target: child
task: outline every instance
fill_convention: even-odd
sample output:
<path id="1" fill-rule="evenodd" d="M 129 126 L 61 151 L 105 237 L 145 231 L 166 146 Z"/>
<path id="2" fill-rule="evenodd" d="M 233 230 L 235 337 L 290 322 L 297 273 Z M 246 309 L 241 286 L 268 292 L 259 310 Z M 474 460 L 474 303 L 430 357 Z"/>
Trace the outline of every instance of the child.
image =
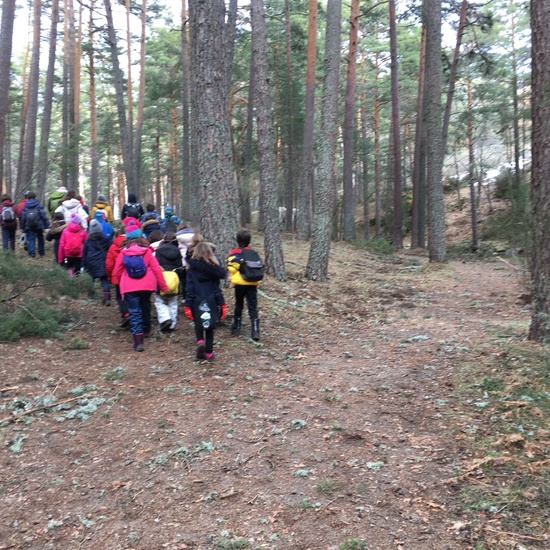
<path id="1" fill-rule="evenodd" d="M 66 228 L 68 224 L 66 224 L 63 213 L 59 212 L 55 212 L 53 215 L 52 223 L 48 232 L 45 239 L 49 242 L 53 241 L 53 249 L 54 261 L 58 264 L 58 254 L 59 244 L 62 232 Z"/>
<path id="2" fill-rule="evenodd" d="M 84 243 L 87 237 L 86 231 L 82 228 L 81 224 L 82 220 L 78 214 L 72 213 L 70 216 L 70 220 L 66 228 L 62 231 L 58 249 L 58 263 L 62 264 L 69 272 L 71 276 L 78 275 L 81 269 L 81 265 L 83 252 Z"/>
<path id="3" fill-rule="evenodd" d="M 102 287 L 103 293 L 102 304 L 106 306 L 110 306 L 111 297 L 110 292 L 110 286 L 105 266 L 107 251 L 109 247 L 109 239 L 103 232 L 100 222 L 95 219 L 91 219 L 89 226 L 88 236 L 84 244 L 82 260 L 82 268 L 94 279 L 99 279 Z"/>
<path id="4" fill-rule="evenodd" d="M 1 206 L 0 223 L 2 234 L 2 246 L 3 250 L 11 249 L 11 251 L 15 251 L 15 242 L 17 226 L 17 221 L 16 206 L 9 195 L 3 194 L 1 200 Z"/>
<path id="5" fill-rule="evenodd" d="M 159 287 L 164 293 L 169 290 L 166 284 L 162 271 L 147 242 L 142 236 L 140 227 L 131 220 L 126 226 L 125 232 L 127 240 L 125 245 L 117 257 L 112 276 L 119 281 L 121 295 L 128 307 L 130 322 L 130 329 L 134 340 L 133 349 L 141 353 L 144 349 L 144 337 L 149 335 L 151 331 L 151 294 Z"/>
<path id="6" fill-rule="evenodd" d="M 241 276 L 240 269 L 240 263 L 243 253 L 243 249 L 250 250 L 251 235 L 248 230 L 244 229 L 239 231 L 236 238 L 238 247 L 230 251 L 228 259 L 228 270 L 230 274 L 230 283 L 235 289 L 235 306 L 233 323 L 231 327 L 231 334 L 236 335 L 240 334 L 243 307 L 245 298 L 247 302 L 248 310 L 251 322 L 251 338 L 257 342 L 260 338 L 260 325 L 258 317 L 257 296 L 257 288 L 261 282 L 257 281 L 250 281 L 246 280 Z"/>
<path id="7" fill-rule="evenodd" d="M 197 360 L 206 359 L 213 362 L 214 329 L 218 320 L 218 310 L 220 310 L 220 320 L 225 317 L 227 309 L 220 286 L 220 280 L 226 278 L 226 270 L 220 266 L 220 261 L 215 255 L 210 244 L 200 241 L 194 248 L 192 254 L 188 259 L 184 312 L 187 318 L 194 321 L 197 343 L 196 354 Z"/>
<path id="8" fill-rule="evenodd" d="M 130 321 L 128 308 L 120 293 L 119 279 L 114 276 L 113 273 L 116 262 L 116 260 L 126 243 L 126 236 L 123 228 L 118 230 L 117 230 L 115 238 L 108 250 L 105 263 L 106 270 L 106 274 L 115 290 L 115 296 L 122 320 L 120 324 L 121 328 L 128 328 Z M 136 220 L 135 220 L 136 225 L 140 223 Z M 132 218 L 126 218 L 129 220 Z"/>
<path id="9" fill-rule="evenodd" d="M 175 271 L 179 277 L 179 272 L 183 271 L 182 257 L 178 248 L 178 243 L 174 232 L 167 232 L 156 248 L 155 256 L 161 267 L 165 271 Z M 178 308 L 178 294 L 174 294 L 162 295 L 157 292 L 154 297 L 154 303 L 161 332 L 170 332 L 174 330 L 177 322 Z"/>

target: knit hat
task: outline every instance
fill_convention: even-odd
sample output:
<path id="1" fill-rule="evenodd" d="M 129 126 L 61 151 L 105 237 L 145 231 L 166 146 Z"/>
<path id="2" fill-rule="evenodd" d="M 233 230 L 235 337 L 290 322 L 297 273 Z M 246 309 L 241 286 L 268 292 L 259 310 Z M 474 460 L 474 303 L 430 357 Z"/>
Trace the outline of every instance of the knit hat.
<path id="1" fill-rule="evenodd" d="M 131 224 L 138 226 L 136 227 L 141 227 L 141 224 L 138 219 L 135 218 L 130 216 L 128 216 L 121 220 L 121 223 L 126 227 Z"/>
<path id="2" fill-rule="evenodd" d="M 141 237 L 142 233 L 140 228 L 138 224 L 134 223 L 132 219 L 126 226 L 125 233 L 126 237 L 129 238 L 137 238 Z"/>
<path id="3" fill-rule="evenodd" d="M 172 206 L 168 205 L 165 207 L 165 213 L 166 217 L 168 217 L 172 216 L 173 212 Z"/>
<path id="4" fill-rule="evenodd" d="M 102 231 L 102 227 L 99 221 L 93 218 L 90 222 L 88 230 L 89 234 L 97 233 L 101 233 Z"/>
<path id="5" fill-rule="evenodd" d="M 106 202 L 106 198 L 105 195 L 101 194 L 100 193 L 97 197 L 97 201 Z"/>
<path id="6" fill-rule="evenodd" d="M 70 222 L 75 223 L 78 225 L 80 225 L 82 220 L 80 216 L 77 214 L 73 212 L 70 217 Z"/>

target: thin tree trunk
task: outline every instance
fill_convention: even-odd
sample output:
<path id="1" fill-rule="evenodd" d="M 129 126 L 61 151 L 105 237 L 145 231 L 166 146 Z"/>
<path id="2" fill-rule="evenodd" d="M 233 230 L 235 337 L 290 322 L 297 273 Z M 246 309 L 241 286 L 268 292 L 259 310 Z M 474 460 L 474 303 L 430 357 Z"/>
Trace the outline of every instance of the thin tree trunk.
<path id="1" fill-rule="evenodd" d="M 363 179 L 363 208 L 364 230 L 364 238 L 366 241 L 370 240 L 370 212 L 369 203 L 370 199 L 369 192 L 368 163 L 368 149 L 367 142 L 368 136 L 367 113 L 365 98 L 362 99 L 360 112 L 361 118 L 361 140 L 363 144 L 362 159 L 362 165 L 363 171 L 362 175 Z"/>
<path id="2" fill-rule="evenodd" d="M 10 72 L 12 45 L 13 30 L 15 15 L 15 0 L 3 0 L 2 7 L 2 14 L 0 30 L 0 190 L 4 179 L 4 153 L 6 145 L 6 137 L 7 117 L 9 110 L 9 102 Z M 12 196 L 8 178 L 6 178 L 7 186 L 6 191 Z"/>
<path id="3" fill-rule="evenodd" d="M 378 82 L 379 76 L 379 55 L 376 51 L 374 64 L 375 78 L 375 83 L 373 91 L 374 98 L 373 99 L 374 103 L 373 110 L 374 123 L 373 127 L 374 135 L 374 175 L 375 197 L 375 237 L 378 238 L 381 236 L 381 221 L 382 211 L 381 188 L 380 165 L 380 106 Z"/>
<path id="4" fill-rule="evenodd" d="M 23 144 L 23 149 L 20 153 L 22 158 L 21 167 L 21 174 L 18 173 L 18 188 L 27 188 L 31 183 L 33 177 L 38 111 L 38 93 L 40 61 L 40 42 L 41 20 L 42 5 L 41 0 L 34 0 L 33 5 L 33 43 L 29 78 L 28 97 L 28 109 L 26 114 L 25 127 L 25 138 Z"/>
<path id="5" fill-rule="evenodd" d="M 425 145 L 426 141 L 424 120 L 424 86 L 425 64 L 425 36 L 426 38 L 425 26 L 423 23 L 422 28 L 418 83 L 417 109 L 416 118 L 415 141 L 413 177 L 412 231 L 411 238 L 411 248 L 425 248 L 425 223 L 426 205 L 425 182 L 425 166 L 426 160 L 425 151 Z"/>
<path id="6" fill-rule="evenodd" d="M 135 165 L 135 178 L 138 183 L 141 181 L 141 159 L 142 141 L 144 114 L 145 94 L 145 69 L 147 19 L 146 15 L 147 9 L 147 0 L 142 0 L 141 9 L 141 23 L 140 46 L 140 73 L 138 94 L 137 113 L 135 131 L 134 150 L 133 157 Z"/>
<path id="7" fill-rule="evenodd" d="M 189 90 L 190 75 L 189 72 L 189 50 L 186 0 L 182 0 L 182 12 L 181 16 L 182 24 L 182 123 L 182 153 L 181 157 L 182 175 L 182 194 L 181 199 L 182 215 L 185 220 L 190 219 L 191 215 L 191 179 L 190 156 L 190 147 Z"/>
<path id="8" fill-rule="evenodd" d="M 472 91 L 472 83 L 471 78 L 468 78 L 467 87 L 468 111 L 467 136 L 468 138 L 469 164 L 469 182 L 470 190 L 471 212 L 472 244 L 472 249 L 475 253 L 479 248 L 479 244 L 477 224 L 477 210 L 475 186 L 475 163 L 474 140 L 473 110 Z"/>
<path id="9" fill-rule="evenodd" d="M 355 209 L 356 205 L 353 181 L 354 147 L 355 143 L 354 136 L 356 79 L 357 65 L 357 51 L 359 16 L 359 0 L 352 0 L 351 6 L 349 40 L 349 45 L 347 65 L 343 133 L 343 240 L 351 241 L 356 238 L 355 219 Z"/>
<path id="10" fill-rule="evenodd" d="M 401 128 L 400 123 L 399 89 L 398 80 L 397 47 L 396 15 L 395 10 L 395 0 L 389 0 L 389 23 L 390 45 L 391 69 L 391 90 L 392 112 L 391 118 L 392 124 L 393 148 L 394 175 L 393 220 L 392 242 L 395 249 L 401 249 L 403 246 L 403 237 L 402 233 L 403 221 L 403 204 L 402 191 L 403 187 L 402 176 Z"/>
<path id="11" fill-rule="evenodd" d="M 266 268 L 268 273 L 280 280 L 286 280 L 286 276 L 282 246 L 282 240 L 278 213 L 277 192 L 277 184 L 273 143 L 273 102 L 269 85 L 268 63 L 264 8 L 263 0 L 251 0 L 252 42 L 254 65 L 254 73 L 256 78 L 255 89 L 255 100 L 258 141 L 258 153 L 260 169 L 260 184 L 263 189 L 265 211 L 264 215 L 265 231 L 264 243 Z"/>
<path id="12" fill-rule="evenodd" d="M 55 70 L 57 35 L 57 30 L 59 19 L 59 0 L 53 0 L 51 8 L 51 23 L 49 41 L 48 65 L 46 75 L 44 94 L 43 111 L 39 149 L 37 187 L 37 196 L 43 198 L 44 196 L 48 171 L 50 140 L 51 118 L 52 113 Z M 93 107 L 95 108 L 95 104 L 90 100 Z"/>
<path id="13" fill-rule="evenodd" d="M 321 117 L 321 140 L 319 151 L 318 179 L 315 190 L 313 232 L 306 273 L 307 278 L 319 281 L 326 281 L 328 277 L 328 269 L 330 249 L 330 239 L 336 203 L 335 172 L 335 164 L 337 144 L 338 110 L 339 66 L 340 56 L 341 0 L 328 0 L 327 4 L 325 54 L 323 94 Z"/>
<path id="14" fill-rule="evenodd" d="M 123 75 L 119 65 L 116 37 L 113 20 L 111 4 L 111 0 L 104 0 L 107 22 L 108 40 L 113 68 L 113 83 L 115 90 L 118 122 L 121 142 L 121 149 L 128 193 L 138 194 L 138 187 L 134 177 L 134 164 L 131 135 L 131 129 L 127 126 L 126 109 L 124 102 L 124 84 Z"/>
<path id="15" fill-rule="evenodd" d="M 294 160 L 293 145 L 294 132 L 293 85 L 291 51 L 291 37 L 290 14 L 289 0 L 285 0 L 284 8 L 285 12 L 285 49 L 286 71 L 286 86 L 287 90 L 286 103 L 286 169 L 284 191 L 284 204 L 286 209 L 285 226 L 286 231 L 290 232 L 294 230 L 293 221 L 294 193 Z"/>
<path id="16" fill-rule="evenodd" d="M 317 23 L 317 0 L 309 0 L 307 57 L 306 66 L 306 83 L 304 117 L 304 126 L 302 160 L 302 170 L 298 201 L 297 230 L 297 237 L 301 240 L 309 240 L 311 232 L 313 187 L 314 177 L 314 117 L 316 53 Z"/>
<path id="17" fill-rule="evenodd" d="M 247 123 L 244 150 L 243 161 L 242 181 L 239 187 L 240 221 L 243 226 L 251 222 L 251 192 L 253 181 L 253 172 L 252 168 L 254 156 L 253 149 L 254 121 L 254 109 L 255 81 L 256 79 L 254 71 L 254 53 L 251 46 L 248 93 L 247 114 Z"/>

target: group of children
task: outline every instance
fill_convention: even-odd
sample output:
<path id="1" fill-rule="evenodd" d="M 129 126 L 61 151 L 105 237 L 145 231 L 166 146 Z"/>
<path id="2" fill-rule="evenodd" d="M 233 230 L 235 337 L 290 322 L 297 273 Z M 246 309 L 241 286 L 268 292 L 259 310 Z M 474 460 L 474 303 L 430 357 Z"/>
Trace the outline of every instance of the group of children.
<path id="1" fill-rule="evenodd" d="M 44 208 L 32 192 L 27 193 L 24 202 L 17 208 L 8 195 L 2 197 L 2 212 L 1 223 L 4 248 L 15 249 L 15 236 L 18 216 L 20 226 L 27 238 L 27 253 L 32 257 L 45 254 L 44 238 L 53 243 L 54 259 L 73 276 L 78 276 L 82 271 L 99 280 L 102 288 L 102 305 L 111 305 L 111 287 L 113 287 L 122 318 L 121 327 L 129 327 L 133 340 L 133 350 L 144 351 L 144 341 L 152 332 L 151 299 L 152 295 L 160 332 L 172 332 L 176 326 L 181 295 L 185 317 L 194 323 L 197 360 L 214 361 L 214 329 L 228 314 L 220 282 L 228 278 L 235 294 L 235 308 L 231 334 L 239 335 L 245 299 L 251 322 L 251 338 L 259 341 L 260 335 L 257 299 L 258 278 L 247 279 L 241 271 L 246 255 L 253 253 L 250 247 L 251 235 L 248 230 L 241 230 L 237 235 L 237 247 L 230 252 L 227 266 L 223 266 L 212 243 L 205 242 L 203 237 L 178 219 L 170 207 L 165 207 L 165 219 L 156 214 L 153 204 L 147 204 L 145 210 L 133 195 L 129 194 L 129 200 L 122 209 L 122 228 L 115 232 L 112 224 L 113 218 L 112 209 L 101 194 L 88 214 L 74 192 L 61 188 L 50 195 L 47 206 L 52 219 L 51 224 Z"/>

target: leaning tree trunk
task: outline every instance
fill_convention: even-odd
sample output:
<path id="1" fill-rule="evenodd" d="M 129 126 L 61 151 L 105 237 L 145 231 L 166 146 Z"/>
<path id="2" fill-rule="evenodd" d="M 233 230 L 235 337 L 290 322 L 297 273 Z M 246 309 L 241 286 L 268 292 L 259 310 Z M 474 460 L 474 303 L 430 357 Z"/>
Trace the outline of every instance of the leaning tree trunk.
<path id="1" fill-rule="evenodd" d="M 258 141 L 258 152 L 260 172 L 260 184 L 263 189 L 264 203 L 264 238 L 265 260 L 268 273 L 280 280 L 286 280 L 286 275 L 283 256 L 281 231 L 278 217 L 277 184 L 273 143 L 273 102 L 269 85 L 268 62 L 264 9 L 263 0 L 251 0 L 252 37 L 255 83 L 255 101 Z"/>
<path id="2" fill-rule="evenodd" d="M 328 270 L 332 224 L 336 202 L 335 175 L 335 164 L 337 144 L 338 114 L 339 65 L 340 57 L 341 0 L 327 0 L 324 78 L 321 117 L 321 130 L 319 152 L 318 177 L 315 188 L 313 231 L 311 244 L 306 272 L 306 277 L 313 280 L 326 281 L 328 277 Z"/>
<path id="3" fill-rule="evenodd" d="M 547 343 L 550 333 L 550 177 L 550 143 L 547 138 L 550 134 L 550 4 L 545 0 L 531 0 L 532 54 L 532 165 L 531 190 L 532 218 L 532 236 L 533 240 L 531 266 L 533 295 L 531 324 L 529 334 L 529 339 Z"/>
<path id="4" fill-rule="evenodd" d="M 303 240 L 308 240 L 311 234 L 313 185 L 314 177 L 314 113 L 315 91 L 316 50 L 317 28 L 317 0 L 309 0 L 308 23 L 308 31 L 305 98 L 303 143 L 302 160 L 302 167 L 298 200 L 297 227 L 297 238 Z"/>
<path id="5" fill-rule="evenodd" d="M 444 262 L 446 257 L 445 226 L 444 193 L 442 179 L 443 157 L 441 88 L 442 88 L 441 35 L 441 0 L 424 0 L 423 7 L 423 14 L 426 26 L 425 90 L 426 110 L 426 130 L 428 138 L 426 148 L 427 159 L 426 166 L 426 177 L 428 196 L 428 237 L 429 261 L 437 263 Z"/>
<path id="6" fill-rule="evenodd" d="M 238 225 L 237 201 L 238 193 L 233 170 L 229 108 L 229 100 L 226 83 L 227 72 L 226 49 L 225 4 L 223 0 L 189 0 L 189 8 L 191 35 L 191 57 L 192 127 L 191 138 L 195 144 L 193 150 L 196 155 L 198 184 L 200 191 L 200 226 L 206 238 L 217 242 L 222 259 L 226 257 L 233 245 Z"/>
<path id="7" fill-rule="evenodd" d="M 357 61 L 357 50 L 359 15 L 359 0 L 352 0 L 351 6 L 349 40 L 346 80 L 346 89 L 344 113 L 343 138 L 343 234 L 344 240 L 351 241 L 356 238 L 355 219 L 355 211 L 356 203 L 353 182 L 353 172 L 355 144 L 355 127 L 354 123 L 356 115 L 355 103 Z"/>
<path id="8" fill-rule="evenodd" d="M 111 4 L 111 0 L 104 0 L 107 20 L 108 44 L 110 49 L 111 61 L 113 65 L 113 84 L 115 89 L 115 93 L 118 121 L 124 170 L 128 193 L 138 194 L 138 185 L 134 178 L 134 164 L 131 135 L 131 130 L 128 126 L 124 101 L 124 80 L 122 71 L 119 62 L 116 35 L 114 27 Z"/>
<path id="9" fill-rule="evenodd" d="M 6 136 L 6 118 L 8 114 L 9 108 L 10 66 L 11 62 L 12 42 L 13 30 L 15 15 L 15 0 L 4 0 L 2 4 L 2 15 L 0 31 L 0 182 L 4 181 L 4 155 Z M 11 195 L 12 191 L 9 187 L 5 190 Z M 5 182 L 9 182 L 8 177 Z"/>

